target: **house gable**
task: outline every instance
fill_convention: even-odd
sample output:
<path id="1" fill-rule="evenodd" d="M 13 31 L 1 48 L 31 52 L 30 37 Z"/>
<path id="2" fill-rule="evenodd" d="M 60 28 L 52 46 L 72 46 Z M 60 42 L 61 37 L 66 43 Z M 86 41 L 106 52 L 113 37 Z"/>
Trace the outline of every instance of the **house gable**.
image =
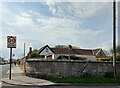
<path id="1" fill-rule="evenodd" d="M 103 50 L 101 48 L 96 54 L 96 58 L 107 58 L 107 57 Z"/>
<path id="2" fill-rule="evenodd" d="M 101 49 L 99 48 L 97 49 L 93 49 L 92 52 L 95 57 L 97 54 Z"/>
<path id="3" fill-rule="evenodd" d="M 46 46 L 41 48 L 39 54 L 42 55 L 46 55 L 53 54 L 53 52 L 51 48 L 47 45 Z"/>

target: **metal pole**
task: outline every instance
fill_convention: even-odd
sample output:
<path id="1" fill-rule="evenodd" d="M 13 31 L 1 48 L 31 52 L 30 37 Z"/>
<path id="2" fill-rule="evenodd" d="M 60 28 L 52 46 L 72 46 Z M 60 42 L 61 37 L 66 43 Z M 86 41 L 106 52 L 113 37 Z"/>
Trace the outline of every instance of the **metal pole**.
<path id="1" fill-rule="evenodd" d="M 24 58 L 25 56 L 25 42 L 24 44 Z"/>
<path id="2" fill-rule="evenodd" d="M 24 71 L 26 74 L 26 63 L 25 52 L 25 42 L 24 44 Z"/>
<path id="3" fill-rule="evenodd" d="M 115 61 L 116 57 L 116 1 L 114 0 L 113 3 L 113 68 L 114 74 L 114 78 L 116 78 L 116 59 Z"/>
<path id="4" fill-rule="evenodd" d="M 11 81 L 11 69 L 12 57 L 12 48 L 10 48 L 10 67 L 9 78 Z"/>

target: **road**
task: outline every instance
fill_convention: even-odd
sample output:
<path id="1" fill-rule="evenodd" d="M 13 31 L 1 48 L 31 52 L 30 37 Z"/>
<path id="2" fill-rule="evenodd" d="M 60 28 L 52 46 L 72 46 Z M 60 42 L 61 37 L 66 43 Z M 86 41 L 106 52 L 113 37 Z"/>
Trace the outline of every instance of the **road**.
<path id="1" fill-rule="evenodd" d="M 83 86 L 79 85 L 64 85 L 60 86 L 62 85 L 58 85 L 44 86 L 35 86 L 37 87 L 33 86 L 23 86 L 11 85 L 4 83 L 2 83 L 2 88 L 120 88 L 120 86 L 115 85 L 117 86 L 105 85 L 98 85 L 100 86 L 94 85 L 89 86 L 85 85 L 81 85 Z M 2 68 L 2 70 L 1 69 L 0 71 L 2 71 L 1 73 L 3 74 L 1 74 L 3 78 L 4 77 L 7 76 L 5 74 L 9 69 L 9 65 L 2 65 L 1 67 L 0 65 L 0 69 Z"/>
<path id="2" fill-rule="evenodd" d="M 74 86 L 75 85 L 71 86 L 58 86 L 60 85 L 56 86 L 37 86 L 39 87 L 31 86 L 14 86 L 10 85 L 8 86 L 4 86 L 1 88 L 120 88 L 120 86 L 82 86 L 76 85 Z"/>
<path id="3" fill-rule="evenodd" d="M 1 79 L 7 76 L 5 75 L 9 69 L 9 64 L 4 64 L 6 65 L 0 65 L 0 77 Z M 0 87 L 2 83 L 0 80 Z"/>
<path id="4" fill-rule="evenodd" d="M 3 78 L 7 75 L 5 75 L 9 69 L 9 64 L 5 64 L 5 65 L 0 66 L 1 69 L 2 67 L 2 73 L 1 71 L 2 75 L 2 79 Z"/>

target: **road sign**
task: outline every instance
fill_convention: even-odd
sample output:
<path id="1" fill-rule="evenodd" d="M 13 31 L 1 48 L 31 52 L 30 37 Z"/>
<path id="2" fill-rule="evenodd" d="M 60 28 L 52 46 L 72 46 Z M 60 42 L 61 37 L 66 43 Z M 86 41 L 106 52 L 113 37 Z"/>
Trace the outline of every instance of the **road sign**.
<path id="1" fill-rule="evenodd" d="M 7 36 L 7 47 L 10 48 L 16 48 L 16 36 Z"/>

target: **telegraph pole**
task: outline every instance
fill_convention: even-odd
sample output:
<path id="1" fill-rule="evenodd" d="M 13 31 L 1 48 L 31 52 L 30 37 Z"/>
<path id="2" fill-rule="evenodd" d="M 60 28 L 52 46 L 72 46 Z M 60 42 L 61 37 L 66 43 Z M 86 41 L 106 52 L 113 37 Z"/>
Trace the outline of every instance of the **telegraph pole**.
<path id="1" fill-rule="evenodd" d="M 113 68 L 114 78 L 116 78 L 116 59 L 115 61 L 116 57 L 116 0 L 113 0 Z"/>
<path id="2" fill-rule="evenodd" d="M 26 74 L 26 63 L 25 52 L 25 42 L 24 44 L 24 71 Z"/>
<path id="3" fill-rule="evenodd" d="M 25 42 L 24 44 L 24 58 L 25 56 Z"/>

